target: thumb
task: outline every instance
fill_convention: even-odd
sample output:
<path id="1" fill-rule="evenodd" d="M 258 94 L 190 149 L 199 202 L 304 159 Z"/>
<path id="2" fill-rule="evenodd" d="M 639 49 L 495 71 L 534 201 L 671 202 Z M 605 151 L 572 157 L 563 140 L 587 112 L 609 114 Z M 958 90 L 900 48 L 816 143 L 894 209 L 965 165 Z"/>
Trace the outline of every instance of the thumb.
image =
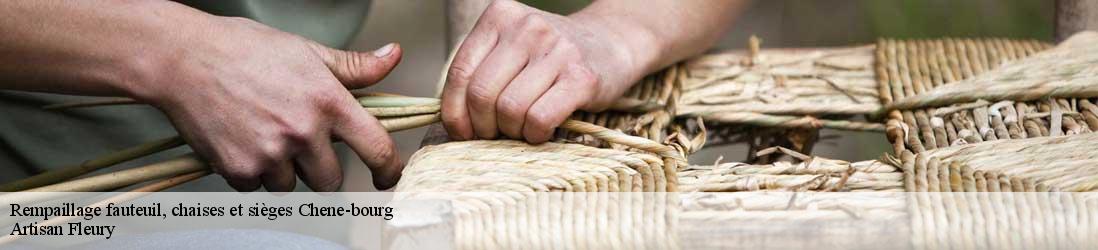
<path id="1" fill-rule="evenodd" d="M 318 53 L 323 59 L 325 64 L 339 81 L 348 89 L 355 89 L 367 87 L 376 83 L 385 77 L 400 62 L 402 55 L 402 51 L 398 43 L 390 43 L 376 50 L 369 52 L 345 51 L 319 46 Z"/>

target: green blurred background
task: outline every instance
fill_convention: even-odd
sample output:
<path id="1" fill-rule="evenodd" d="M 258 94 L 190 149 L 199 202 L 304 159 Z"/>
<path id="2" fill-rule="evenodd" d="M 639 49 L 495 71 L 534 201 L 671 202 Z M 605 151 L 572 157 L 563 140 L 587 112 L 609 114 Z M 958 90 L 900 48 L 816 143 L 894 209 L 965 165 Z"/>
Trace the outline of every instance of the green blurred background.
<path id="1" fill-rule="evenodd" d="M 887 1 L 861 0 L 863 8 L 871 35 L 907 38 L 950 36 L 986 36 L 1019 37 L 1050 39 L 1053 34 L 1053 0 L 994 1 L 954 0 L 919 1 L 915 0 Z M 796 4 L 799 9 L 814 3 L 822 3 L 819 1 L 802 1 Z"/>
<path id="2" fill-rule="evenodd" d="M 929 38 L 946 36 L 965 37 L 978 37 L 995 36 L 999 37 L 1052 39 L 1054 0 L 832 0 L 828 1 L 792 0 L 757 0 L 740 21 L 750 23 L 754 20 L 766 20 L 759 27 L 768 30 L 767 34 L 782 34 L 780 45 L 829 46 L 871 42 L 880 37 L 909 38 Z M 526 4 L 548 11 L 565 14 L 580 10 L 592 1 L 586 0 L 522 0 Z"/>
<path id="3" fill-rule="evenodd" d="M 762 38 L 764 48 L 845 46 L 872 43 L 879 37 L 917 38 L 994 36 L 1048 40 L 1052 39 L 1054 1 L 1048 0 L 756 0 L 712 50 L 742 49 L 752 33 Z M 375 0 L 365 23 L 350 48 L 358 50 L 371 50 L 390 42 L 399 42 L 405 50 L 404 60 L 382 83 L 372 88 L 382 91 L 418 96 L 434 96 L 436 83 L 441 76 L 446 55 L 445 34 L 445 1 L 427 0 Z M 884 135 L 876 133 L 839 132 L 826 130 L 821 135 L 839 137 L 818 143 L 813 153 L 822 156 L 848 160 L 875 159 L 890 149 Z M 349 152 L 343 160 L 348 166 L 346 191 L 372 191 L 368 170 Z M 747 148 L 743 146 L 710 147 L 691 157 L 691 161 L 698 164 L 710 163 L 719 156 L 725 156 L 724 161 L 737 161 L 745 158 Z M 581 9 L 591 1 L 585 0 L 522 0 L 526 4 L 548 11 L 567 14 Z M 404 160 L 417 150 L 425 129 L 394 133 Z M 726 1 L 722 0 L 683 0 L 688 1 Z"/>

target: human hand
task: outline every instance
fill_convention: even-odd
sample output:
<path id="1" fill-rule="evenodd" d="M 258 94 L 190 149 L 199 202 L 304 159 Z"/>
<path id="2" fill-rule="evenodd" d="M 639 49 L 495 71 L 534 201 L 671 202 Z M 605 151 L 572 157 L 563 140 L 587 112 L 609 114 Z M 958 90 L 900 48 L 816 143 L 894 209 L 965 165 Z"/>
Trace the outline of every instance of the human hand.
<path id="1" fill-rule="evenodd" d="M 459 49 L 449 69 L 442 97 L 442 119 L 451 139 L 461 140 L 497 138 L 499 132 L 508 137 L 517 139 L 522 138 L 532 143 L 544 142 L 550 139 L 555 128 L 577 110 L 599 111 L 609 107 L 612 102 L 646 73 L 649 58 L 638 54 L 632 44 L 648 42 L 625 39 L 621 32 L 631 32 L 639 29 L 598 14 L 580 13 L 570 16 L 562 16 L 546 12 L 512 1 L 494 1 L 484 12 Z"/>
<path id="2" fill-rule="evenodd" d="M 177 27 L 178 33 L 167 36 L 159 51 L 170 51 L 138 64 L 140 82 L 156 84 L 135 85 L 131 91 L 137 99 L 153 105 L 165 113 L 190 146 L 237 190 L 252 191 L 263 185 L 269 191 L 292 191 L 298 176 L 314 191 L 336 191 L 342 184 L 342 170 L 331 145 L 332 137 L 344 140 L 371 169 L 375 186 L 382 190 L 393 186 L 399 177 L 402 164 L 397 156 L 393 142 L 378 121 L 363 109 L 347 90 L 369 86 L 384 78 L 401 59 L 402 51 L 398 45 L 391 44 L 370 53 L 343 51 L 328 48 L 301 37 L 279 31 L 248 19 L 208 16 L 201 22 Z"/>

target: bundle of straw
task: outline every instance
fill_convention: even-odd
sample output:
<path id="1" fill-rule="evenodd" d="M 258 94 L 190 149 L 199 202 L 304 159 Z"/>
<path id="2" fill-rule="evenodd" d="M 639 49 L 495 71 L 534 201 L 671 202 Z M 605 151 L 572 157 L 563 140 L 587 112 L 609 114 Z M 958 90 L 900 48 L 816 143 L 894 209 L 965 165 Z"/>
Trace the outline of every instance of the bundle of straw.
<path id="1" fill-rule="evenodd" d="M 71 180 L 75 177 L 131 160 L 171 149 L 184 143 L 177 136 L 154 141 L 102 156 L 79 165 L 54 170 L 1 186 L 3 191 L 48 192 L 90 192 L 115 190 L 139 183 L 157 179 L 209 171 L 208 166 L 193 154 L 186 154 L 160 163 L 79 179 Z M 439 121 L 440 100 L 433 98 L 424 98 L 400 96 L 389 94 L 365 94 L 357 98 L 365 110 L 379 119 L 383 127 L 390 132 L 425 126 Z M 659 170 L 659 174 L 666 176 L 673 176 L 678 167 L 686 165 L 685 154 L 682 150 L 701 146 L 670 146 L 640 137 L 633 136 L 592 124 L 573 120 L 566 120 L 559 128 L 588 136 L 616 145 L 652 153 L 664 169 Z M 127 104 L 133 104 L 133 101 L 111 101 L 105 102 L 65 104 L 53 106 L 51 108 L 63 107 L 67 108 Z M 674 190 L 674 178 L 671 178 L 669 187 L 660 191 Z M 476 143 L 494 143 L 481 141 Z"/>
<path id="2" fill-rule="evenodd" d="M 28 191 L 33 192 L 89 192 L 114 190 L 142 182 L 174 176 L 191 174 L 208 171 L 208 166 L 192 154 L 186 154 L 167 161 L 140 167 L 74 180 L 76 177 L 128 161 L 169 150 L 186 144 L 179 136 L 171 136 L 107 154 L 77 165 L 60 168 L 0 186 L 0 192 Z M 383 127 L 390 132 L 399 131 L 424 126 L 439 121 L 440 103 L 438 99 L 400 96 L 389 94 L 370 93 L 361 95 L 358 99 L 365 111 L 378 118 Z M 136 104 L 133 100 L 111 99 L 107 101 L 98 101 L 75 103 L 68 103 L 46 106 L 50 109 L 78 108 L 117 105 Z"/>

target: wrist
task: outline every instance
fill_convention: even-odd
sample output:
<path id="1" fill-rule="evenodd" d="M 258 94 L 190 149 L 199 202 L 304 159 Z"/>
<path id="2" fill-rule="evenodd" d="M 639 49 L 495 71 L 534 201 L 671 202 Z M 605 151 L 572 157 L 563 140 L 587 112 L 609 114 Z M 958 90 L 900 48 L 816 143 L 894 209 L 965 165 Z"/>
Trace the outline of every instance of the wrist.
<path id="1" fill-rule="evenodd" d="M 141 102 L 157 106 L 174 98 L 180 87 L 172 83 L 181 80 L 178 76 L 187 70 L 183 62 L 189 52 L 194 51 L 193 47 L 197 41 L 193 38 L 201 33 L 192 32 L 192 28 L 211 21 L 213 16 L 173 2 L 152 2 L 128 3 L 136 6 L 127 6 L 134 9 L 141 9 L 146 14 L 134 15 L 135 21 L 130 34 L 133 38 L 115 54 L 116 76 L 115 82 L 125 95 Z"/>
<path id="2" fill-rule="evenodd" d="M 626 84 L 631 84 L 648 74 L 665 66 L 662 60 L 668 47 L 665 40 L 658 36 L 656 32 L 638 22 L 617 15 L 601 13 L 594 11 L 584 10 L 567 17 L 579 22 L 582 27 L 586 27 L 591 30 L 592 34 L 606 34 L 606 41 L 617 43 L 610 47 L 617 49 L 616 53 L 622 61 L 621 65 L 628 70 L 629 77 Z"/>

